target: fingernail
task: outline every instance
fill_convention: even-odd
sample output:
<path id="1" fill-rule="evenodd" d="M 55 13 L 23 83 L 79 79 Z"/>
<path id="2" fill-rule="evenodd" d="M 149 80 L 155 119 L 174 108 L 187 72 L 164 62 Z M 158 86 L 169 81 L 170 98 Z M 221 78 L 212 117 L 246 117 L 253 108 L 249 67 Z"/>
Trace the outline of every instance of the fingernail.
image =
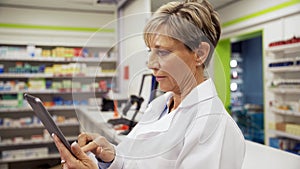
<path id="1" fill-rule="evenodd" d="M 51 136 L 54 137 L 54 133 L 52 133 Z"/>
<path id="2" fill-rule="evenodd" d="M 73 146 L 76 145 L 77 145 L 77 141 L 74 141 L 72 144 Z"/>

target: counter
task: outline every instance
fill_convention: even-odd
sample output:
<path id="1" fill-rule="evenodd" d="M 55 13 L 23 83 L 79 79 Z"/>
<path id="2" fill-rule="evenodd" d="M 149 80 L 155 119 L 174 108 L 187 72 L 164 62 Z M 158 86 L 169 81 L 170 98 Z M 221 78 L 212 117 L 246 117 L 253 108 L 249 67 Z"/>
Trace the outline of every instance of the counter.
<path id="1" fill-rule="evenodd" d="M 82 132 L 87 132 L 98 133 L 103 136 L 106 137 L 107 140 L 116 145 L 123 140 L 126 136 L 119 134 L 123 131 L 119 131 L 115 130 L 111 124 L 107 123 L 108 120 L 114 118 L 114 112 L 110 111 L 105 112 L 101 111 L 100 110 L 99 108 L 95 107 L 81 107 L 77 109 L 77 113 L 78 119 L 80 123 Z M 130 119 L 135 111 L 129 111 L 127 116 L 126 118 Z M 136 117 L 137 121 L 141 116 L 141 113 L 139 113 Z"/>

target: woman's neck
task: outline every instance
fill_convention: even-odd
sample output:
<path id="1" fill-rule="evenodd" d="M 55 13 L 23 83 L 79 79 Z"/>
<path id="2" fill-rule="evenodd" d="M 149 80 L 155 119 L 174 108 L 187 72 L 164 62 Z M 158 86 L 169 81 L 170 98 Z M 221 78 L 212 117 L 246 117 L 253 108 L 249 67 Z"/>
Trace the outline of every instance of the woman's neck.
<path id="1" fill-rule="evenodd" d="M 180 104 L 185 97 L 196 87 L 204 81 L 206 80 L 203 76 L 202 77 L 197 79 L 195 83 L 189 87 L 185 87 L 185 88 L 181 90 L 184 92 L 174 93 L 174 94 L 170 101 L 169 105 L 169 110 L 170 112 L 176 109 Z M 172 107 L 170 107 L 171 104 Z"/>

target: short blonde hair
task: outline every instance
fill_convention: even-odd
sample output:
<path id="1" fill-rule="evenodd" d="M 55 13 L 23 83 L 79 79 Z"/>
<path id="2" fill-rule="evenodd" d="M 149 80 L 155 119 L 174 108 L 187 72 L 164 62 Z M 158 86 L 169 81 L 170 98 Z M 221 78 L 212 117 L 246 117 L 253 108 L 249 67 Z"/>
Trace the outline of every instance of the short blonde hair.
<path id="1" fill-rule="evenodd" d="M 144 31 L 144 39 L 147 46 L 150 46 L 151 42 L 153 42 L 153 34 L 157 34 L 157 31 L 163 29 L 166 35 L 178 40 L 183 43 L 189 49 L 193 51 L 199 47 L 200 42 L 204 41 L 209 43 L 211 47 L 210 53 L 205 63 L 206 67 L 211 59 L 214 48 L 217 44 L 219 40 L 221 32 L 221 28 L 218 14 L 213 8 L 211 4 L 205 0 L 199 2 L 196 0 L 187 0 L 184 2 L 170 2 L 160 7 L 153 15 L 146 25 Z"/>

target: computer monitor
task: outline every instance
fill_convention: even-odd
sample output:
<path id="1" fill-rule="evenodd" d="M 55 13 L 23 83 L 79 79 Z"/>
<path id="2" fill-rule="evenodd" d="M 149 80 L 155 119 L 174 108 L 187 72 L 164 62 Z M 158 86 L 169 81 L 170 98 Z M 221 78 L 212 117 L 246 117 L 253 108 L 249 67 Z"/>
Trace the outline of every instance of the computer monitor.
<path id="1" fill-rule="evenodd" d="M 148 105 L 156 96 L 156 91 L 158 84 L 155 79 L 155 77 L 151 74 L 144 74 L 141 81 L 139 93 L 138 95 L 144 99 L 144 102 L 142 103 L 140 111 L 144 112 Z"/>

